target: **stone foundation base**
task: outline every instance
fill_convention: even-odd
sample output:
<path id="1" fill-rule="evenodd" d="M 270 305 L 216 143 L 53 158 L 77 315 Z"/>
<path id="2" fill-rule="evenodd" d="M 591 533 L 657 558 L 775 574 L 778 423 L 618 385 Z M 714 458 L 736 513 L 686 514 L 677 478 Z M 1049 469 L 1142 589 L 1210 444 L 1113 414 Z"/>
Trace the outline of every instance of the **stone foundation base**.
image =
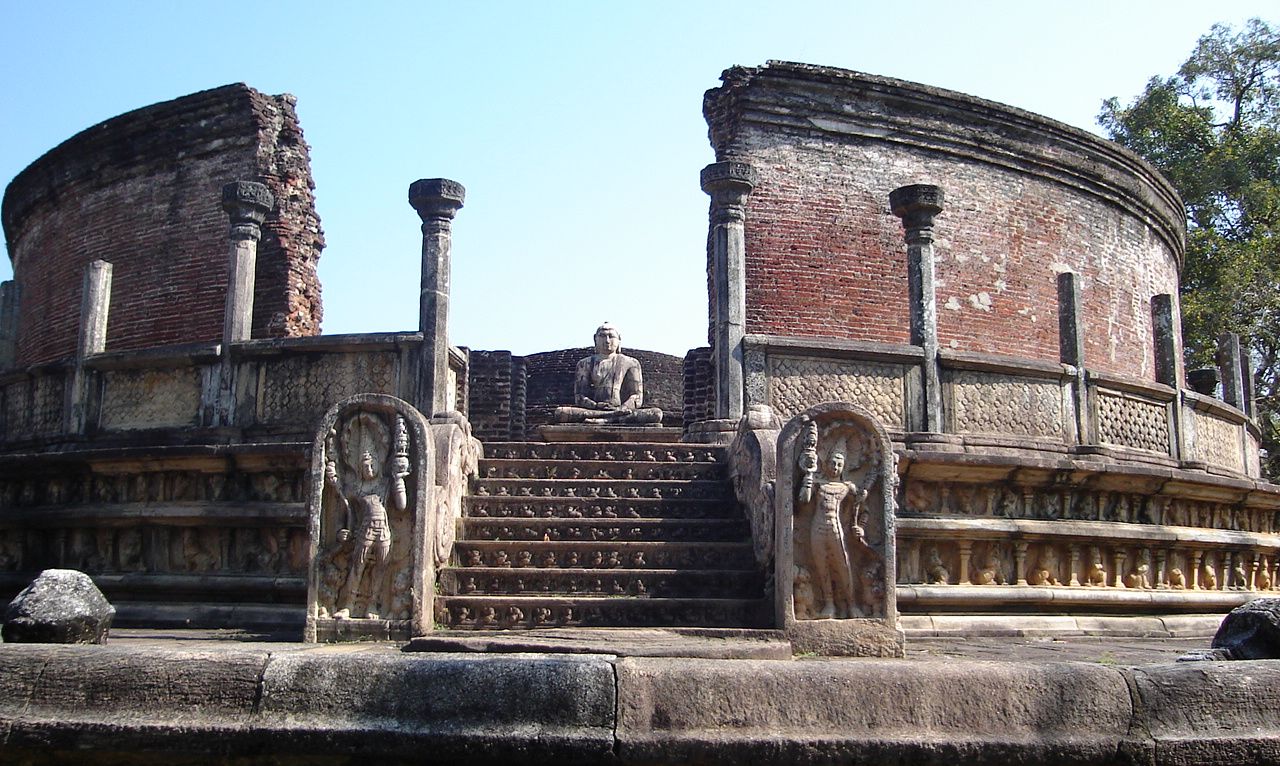
<path id="1" fill-rule="evenodd" d="M 322 643 L 330 643 L 354 641 L 407 641 L 413 633 L 410 620 L 353 619 L 308 618 L 305 630 L 307 641 Z"/>
<path id="2" fill-rule="evenodd" d="M 813 654 L 824 656 L 867 657 L 905 657 L 903 632 L 881 621 L 855 619 L 833 620 L 798 620 L 788 625 L 784 631 L 796 655 Z"/>

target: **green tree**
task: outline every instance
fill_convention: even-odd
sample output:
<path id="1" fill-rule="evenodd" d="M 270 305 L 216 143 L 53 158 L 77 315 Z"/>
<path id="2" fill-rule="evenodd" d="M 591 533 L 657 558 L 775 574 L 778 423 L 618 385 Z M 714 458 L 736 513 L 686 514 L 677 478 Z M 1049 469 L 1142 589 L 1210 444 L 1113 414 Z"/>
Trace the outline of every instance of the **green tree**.
<path id="1" fill-rule="evenodd" d="M 1280 33 L 1258 18 L 1249 20 L 1240 31 L 1218 24 L 1199 40 L 1191 55 L 1174 76 L 1152 78 L 1141 95 L 1125 107 L 1115 97 L 1105 101 L 1098 119 L 1111 138 L 1140 154 L 1163 172 L 1181 193 L 1188 216 L 1188 242 L 1181 289 L 1184 343 L 1189 368 L 1211 365 L 1219 333 L 1238 332 L 1254 363 L 1257 415 L 1263 433 L 1264 471 L 1274 479 L 1280 476 L 1280 238 L 1280 46 Z"/>

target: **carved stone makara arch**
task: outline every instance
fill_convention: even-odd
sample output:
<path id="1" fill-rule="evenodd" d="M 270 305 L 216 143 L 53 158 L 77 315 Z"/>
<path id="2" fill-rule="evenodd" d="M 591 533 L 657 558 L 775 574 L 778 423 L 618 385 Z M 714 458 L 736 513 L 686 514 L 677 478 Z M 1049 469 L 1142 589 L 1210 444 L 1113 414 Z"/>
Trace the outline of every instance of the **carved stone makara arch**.
<path id="1" fill-rule="evenodd" d="M 432 628 L 435 571 L 436 505 L 436 446 L 429 421 L 406 401 L 384 394 L 358 394 L 332 405 L 318 426 L 312 446 L 309 506 L 310 558 L 306 641 L 352 638 L 387 638 L 424 634 Z"/>

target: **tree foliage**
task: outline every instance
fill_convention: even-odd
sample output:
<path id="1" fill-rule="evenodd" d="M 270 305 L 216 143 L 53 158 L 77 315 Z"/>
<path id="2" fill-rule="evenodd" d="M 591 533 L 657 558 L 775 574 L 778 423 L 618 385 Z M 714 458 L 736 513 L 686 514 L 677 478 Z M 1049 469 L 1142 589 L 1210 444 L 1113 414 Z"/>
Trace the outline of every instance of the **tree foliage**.
<path id="1" fill-rule="evenodd" d="M 1188 242 L 1181 289 L 1184 343 L 1189 368 L 1211 365 L 1219 333 L 1238 332 L 1254 363 L 1257 412 L 1267 456 L 1264 471 L 1274 479 L 1280 476 L 1280 178 L 1280 32 L 1258 18 L 1251 20 L 1239 31 L 1217 24 L 1203 37 L 1175 75 L 1153 78 L 1142 93 L 1126 107 L 1115 98 L 1105 100 L 1098 120 L 1112 138 L 1143 156 L 1165 174 L 1182 195 L 1188 218 Z"/>

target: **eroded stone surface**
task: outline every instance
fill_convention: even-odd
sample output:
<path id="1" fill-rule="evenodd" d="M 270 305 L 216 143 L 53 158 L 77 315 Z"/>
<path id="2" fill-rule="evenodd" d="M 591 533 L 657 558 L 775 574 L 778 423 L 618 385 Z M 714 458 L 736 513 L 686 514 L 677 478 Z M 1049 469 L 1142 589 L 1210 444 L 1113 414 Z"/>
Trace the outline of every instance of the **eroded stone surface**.
<path id="1" fill-rule="evenodd" d="M 1212 647 L 1218 658 L 1244 660 L 1267 659 L 1280 659 L 1280 598 L 1260 598 L 1235 608 L 1224 620 L 1213 640 Z"/>
<path id="2" fill-rule="evenodd" d="M 101 644 L 105 641 L 116 612 L 88 575 L 75 570 L 46 569 L 9 604 L 4 613 L 3 640 L 7 643 L 60 643 Z"/>

